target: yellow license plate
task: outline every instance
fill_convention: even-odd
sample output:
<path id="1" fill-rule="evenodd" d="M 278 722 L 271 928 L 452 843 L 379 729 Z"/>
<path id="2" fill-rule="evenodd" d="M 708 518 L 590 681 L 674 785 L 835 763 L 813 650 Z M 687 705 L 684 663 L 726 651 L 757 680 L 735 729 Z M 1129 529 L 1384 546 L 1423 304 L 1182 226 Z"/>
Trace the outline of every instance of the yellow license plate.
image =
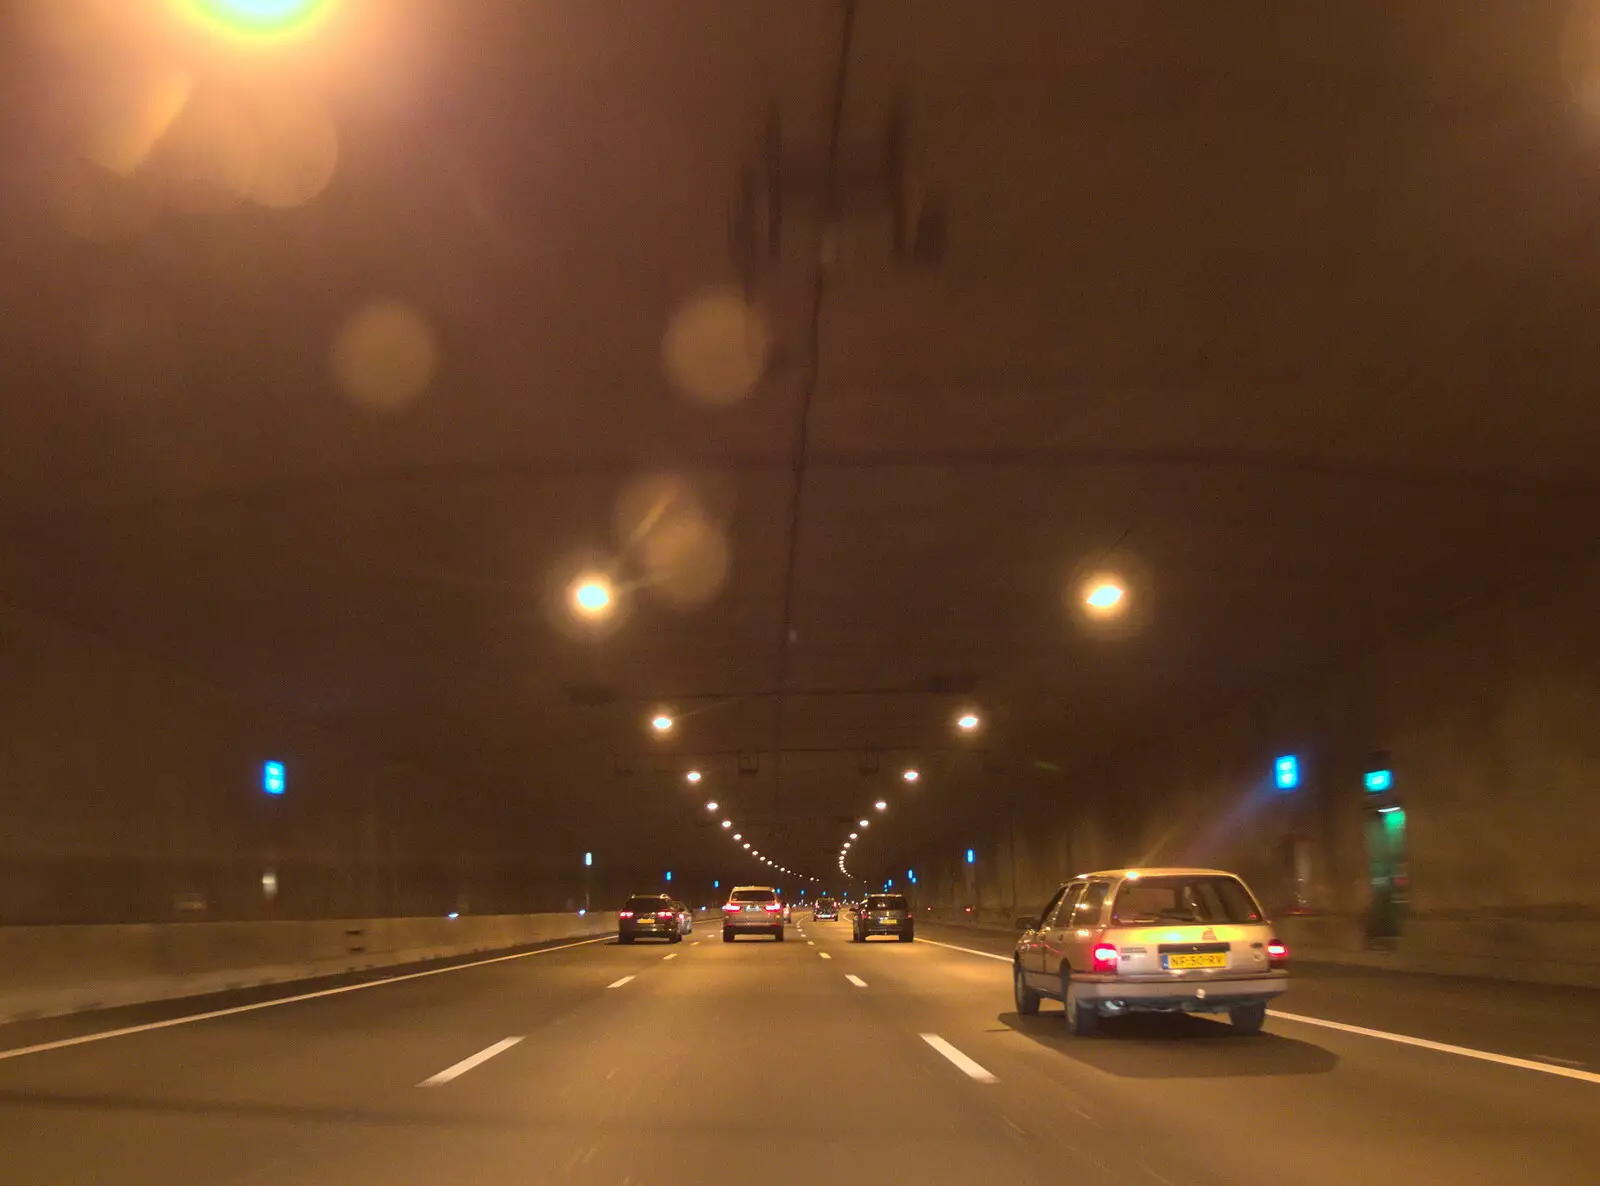
<path id="1" fill-rule="evenodd" d="M 1227 966 L 1227 953 L 1217 952 L 1215 953 L 1175 953 L 1166 956 L 1167 968 L 1176 970 L 1206 968 L 1223 968 Z"/>

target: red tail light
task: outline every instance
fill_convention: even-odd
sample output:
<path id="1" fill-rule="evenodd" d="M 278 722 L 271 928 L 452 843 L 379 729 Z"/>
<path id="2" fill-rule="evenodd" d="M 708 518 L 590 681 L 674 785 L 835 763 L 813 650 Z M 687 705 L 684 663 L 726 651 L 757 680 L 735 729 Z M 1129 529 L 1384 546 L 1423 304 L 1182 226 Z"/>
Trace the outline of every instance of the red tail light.
<path id="1" fill-rule="evenodd" d="M 764 908 L 769 912 L 779 912 L 782 908 L 779 904 L 769 904 Z"/>
<path id="2" fill-rule="evenodd" d="M 1286 945 L 1277 939 L 1273 939 L 1266 945 L 1270 968 L 1281 968 L 1286 965 L 1289 954 Z"/>
<path id="3" fill-rule="evenodd" d="M 1118 952 L 1115 946 L 1104 943 L 1098 943 L 1092 950 L 1092 972 L 1096 974 L 1117 974 L 1119 959 Z"/>
<path id="4" fill-rule="evenodd" d="M 634 912 L 627 910 L 619 911 L 619 918 L 624 919 L 634 918 Z"/>
<path id="5" fill-rule="evenodd" d="M 741 909 L 737 904 L 730 903 L 724 905 L 723 910 L 726 912 L 736 913 Z"/>
<path id="6" fill-rule="evenodd" d="M 656 917 L 664 919 L 672 918 L 675 916 L 675 912 L 667 910 L 656 912 Z"/>

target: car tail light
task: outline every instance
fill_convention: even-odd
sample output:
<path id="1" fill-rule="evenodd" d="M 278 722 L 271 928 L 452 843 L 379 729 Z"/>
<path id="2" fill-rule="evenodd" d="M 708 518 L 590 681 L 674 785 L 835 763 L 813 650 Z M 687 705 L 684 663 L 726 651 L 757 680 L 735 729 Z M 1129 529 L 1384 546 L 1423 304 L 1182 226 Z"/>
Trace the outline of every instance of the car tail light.
<path id="1" fill-rule="evenodd" d="M 1095 945 L 1092 951 L 1092 972 L 1098 974 L 1117 974 L 1119 959 L 1118 952 L 1115 946 L 1105 943 L 1100 943 Z"/>
<path id="2" fill-rule="evenodd" d="M 769 912 L 778 912 L 783 908 L 779 905 L 775 904 L 769 904 L 764 908 Z"/>
<path id="3" fill-rule="evenodd" d="M 623 910 L 619 912 L 619 918 L 624 919 L 634 918 L 634 911 Z"/>
<path id="4" fill-rule="evenodd" d="M 668 919 L 675 916 L 675 912 L 668 910 L 665 910 L 656 912 L 656 918 Z"/>
<path id="5" fill-rule="evenodd" d="M 1286 945 L 1278 939 L 1271 939 L 1267 945 L 1267 951 L 1269 962 L 1269 967 L 1274 969 L 1286 966 L 1289 954 Z"/>
<path id="6" fill-rule="evenodd" d="M 724 904 L 723 910 L 726 912 L 737 913 L 741 908 L 735 903 Z"/>

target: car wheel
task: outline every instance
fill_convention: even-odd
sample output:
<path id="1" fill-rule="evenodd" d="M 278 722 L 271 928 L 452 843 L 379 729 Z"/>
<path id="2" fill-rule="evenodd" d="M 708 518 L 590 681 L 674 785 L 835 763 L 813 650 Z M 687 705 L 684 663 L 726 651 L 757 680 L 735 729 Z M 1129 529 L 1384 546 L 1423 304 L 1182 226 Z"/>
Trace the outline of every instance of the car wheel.
<path id="1" fill-rule="evenodd" d="M 618 934 L 618 945 L 630 945 L 633 941 L 633 936 Z"/>
<path id="2" fill-rule="evenodd" d="M 1033 1016 L 1039 1012 L 1041 999 L 1038 993 L 1027 985 L 1020 965 L 1014 965 L 1014 1000 L 1018 1015 Z"/>
<path id="3" fill-rule="evenodd" d="M 680 933 L 675 933 L 670 938 L 670 943 L 677 943 L 681 942 L 683 935 Z"/>
<path id="4" fill-rule="evenodd" d="M 1260 1033 L 1266 1018 L 1266 1006 L 1263 1002 L 1231 1007 L 1228 1014 L 1233 1028 L 1241 1033 L 1248 1034 Z"/>
<path id="5" fill-rule="evenodd" d="M 1064 972 L 1062 978 L 1062 995 L 1065 1023 L 1069 1032 L 1076 1037 L 1089 1037 L 1097 1030 L 1099 1016 L 1093 1006 L 1081 1003 L 1071 991 L 1067 974 Z"/>
<path id="6" fill-rule="evenodd" d="M 784 930 L 781 926 L 774 931 L 774 937 L 776 941 L 783 942 L 785 938 Z"/>
<path id="7" fill-rule="evenodd" d="M 735 939 L 732 930 L 724 929 L 722 936 L 724 942 L 731 942 Z"/>
<path id="8" fill-rule="evenodd" d="M 912 929 L 908 929 L 899 934 L 899 940 L 902 942 L 909 942 L 914 940 L 914 932 Z"/>

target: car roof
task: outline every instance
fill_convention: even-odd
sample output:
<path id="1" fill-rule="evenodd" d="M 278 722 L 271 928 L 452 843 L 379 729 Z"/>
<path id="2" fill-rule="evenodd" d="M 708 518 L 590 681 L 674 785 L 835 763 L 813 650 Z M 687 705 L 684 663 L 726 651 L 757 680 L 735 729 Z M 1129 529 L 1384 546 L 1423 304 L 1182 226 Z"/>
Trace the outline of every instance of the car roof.
<path id="1" fill-rule="evenodd" d="M 668 894 L 656 892 L 637 892 L 629 895 L 629 897 L 636 898 L 658 898 L 672 900 Z"/>
<path id="2" fill-rule="evenodd" d="M 1079 880 L 1089 878 L 1118 879 L 1180 875 L 1186 876 L 1197 875 L 1222 876 L 1242 880 L 1238 874 L 1228 870 L 1196 867 L 1125 867 L 1116 869 L 1095 871 L 1075 874 L 1070 880 Z"/>
<path id="3" fill-rule="evenodd" d="M 777 893 L 775 887 L 764 885 L 740 885 L 732 887 L 729 893 L 745 890 L 760 890 Z"/>

